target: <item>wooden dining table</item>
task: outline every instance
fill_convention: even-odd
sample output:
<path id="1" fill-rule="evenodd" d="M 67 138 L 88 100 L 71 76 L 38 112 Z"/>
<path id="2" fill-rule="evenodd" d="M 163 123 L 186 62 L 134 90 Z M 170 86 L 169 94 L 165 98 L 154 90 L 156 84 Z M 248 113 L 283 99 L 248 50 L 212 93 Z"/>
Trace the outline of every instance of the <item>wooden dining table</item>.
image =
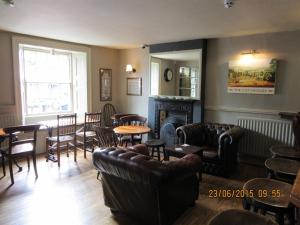
<path id="1" fill-rule="evenodd" d="M 132 145 L 134 144 L 133 139 L 134 135 L 145 134 L 150 132 L 151 130 L 150 128 L 146 126 L 128 125 L 122 125 L 124 126 L 120 126 L 116 127 L 113 129 L 116 134 L 125 135 L 131 135 L 131 141 Z"/>

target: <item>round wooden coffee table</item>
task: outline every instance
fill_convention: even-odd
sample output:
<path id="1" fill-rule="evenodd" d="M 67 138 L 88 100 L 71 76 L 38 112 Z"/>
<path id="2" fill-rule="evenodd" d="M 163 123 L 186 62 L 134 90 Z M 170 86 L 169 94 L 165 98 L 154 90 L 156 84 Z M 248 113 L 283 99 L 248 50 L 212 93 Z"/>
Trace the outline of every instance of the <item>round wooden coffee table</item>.
<path id="1" fill-rule="evenodd" d="M 152 130 L 149 127 L 145 126 L 125 125 L 127 126 L 119 126 L 113 129 L 113 130 L 116 134 L 125 135 L 131 135 L 131 141 L 133 145 L 133 136 L 136 135 L 149 133 Z"/>
<path id="2" fill-rule="evenodd" d="M 278 225 L 276 222 L 271 219 L 267 217 L 256 214 L 245 210 L 235 209 L 231 209 L 229 210 L 223 211 L 221 212 L 211 219 L 208 225 L 225 225 L 223 224 L 230 225 Z"/>
<path id="3" fill-rule="evenodd" d="M 256 178 L 248 181 L 244 184 L 243 189 L 247 194 L 244 199 L 244 209 L 250 209 L 251 205 L 256 212 L 259 208 L 264 215 L 267 211 L 272 212 L 276 214 L 276 220 L 280 225 L 284 225 L 284 215 L 287 215 L 289 219 L 291 224 L 294 224 L 294 214 L 295 208 L 290 202 L 290 196 L 292 188 L 292 185 L 281 181 L 265 178 Z"/>
<path id="4" fill-rule="evenodd" d="M 298 171 L 300 168 L 300 163 L 299 161 L 282 158 L 270 158 L 265 161 L 265 165 L 268 171 L 268 174 L 270 178 L 272 178 L 286 181 L 292 184 L 297 175 Z"/>

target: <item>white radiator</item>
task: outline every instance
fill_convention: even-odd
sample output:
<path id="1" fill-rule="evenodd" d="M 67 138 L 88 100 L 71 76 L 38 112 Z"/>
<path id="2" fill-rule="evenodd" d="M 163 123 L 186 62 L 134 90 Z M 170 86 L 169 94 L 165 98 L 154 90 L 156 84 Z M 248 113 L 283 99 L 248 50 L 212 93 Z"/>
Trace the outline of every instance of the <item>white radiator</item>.
<path id="1" fill-rule="evenodd" d="M 278 145 L 282 144 L 292 146 L 294 143 L 294 138 L 292 126 L 292 121 L 277 120 L 254 118 L 238 118 L 238 125 L 241 127 L 246 129 L 246 132 L 244 136 L 241 140 L 239 144 L 239 152 L 242 154 L 252 155 L 260 157 L 269 157 L 270 153 L 269 148 L 273 145 Z"/>

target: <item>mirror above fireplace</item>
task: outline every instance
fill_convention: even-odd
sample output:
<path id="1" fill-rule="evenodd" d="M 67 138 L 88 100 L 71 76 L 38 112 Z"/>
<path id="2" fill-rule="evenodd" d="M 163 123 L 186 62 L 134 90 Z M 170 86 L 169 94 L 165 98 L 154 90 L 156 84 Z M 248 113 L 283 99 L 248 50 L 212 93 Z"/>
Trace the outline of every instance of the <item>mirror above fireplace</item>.
<path id="1" fill-rule="evenodd" d="M 202 49 L 195 49 L 191 50 L 175 51 L 152 53 L 150 59 L 150 96 L 157 98 L 182 99 L 191 99 L 200 100 L 201 92 L 201 82 L 202 60 Z"/>

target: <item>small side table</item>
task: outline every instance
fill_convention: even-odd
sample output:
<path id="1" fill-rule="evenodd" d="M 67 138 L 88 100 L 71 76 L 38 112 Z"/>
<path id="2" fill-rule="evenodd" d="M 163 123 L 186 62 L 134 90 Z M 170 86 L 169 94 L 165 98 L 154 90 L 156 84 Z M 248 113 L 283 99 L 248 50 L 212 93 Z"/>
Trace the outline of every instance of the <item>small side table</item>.
<path id="1" fill-rule="evenodd" d="M 284 158 L 292 159 L 300 161 L 300 149 L 296 149 L 295 147 L 285 146 L 281 145 L 283 146 L 278 145 L 280 146 L 272 146 L 270 149 L 271 154 L 272 152 L 272 157 L 275 158 L 277 157 Z"/>
<path id="2" fill-rule="evenodd" d="M 244 184 L 243 188 L 245 195 L 243 204 L 245 209 L 250 210 L 251 205 L 256 213 L 260 209 L 263 215 L 267 212 L 272 212 L 276 214 L 276 220 L 279 225 L 284 225 L 284 215 L 287 215 L 289 219 L 291 225 L 294 225 L 294 219 L 295 207 L 290 202 L 290 194 L 292 189 L 292 185 L 284 182 L 266 178 L 255 178 L 248 181 Z"/>
<path id="3" fill-rule="evenodd" d="M 289 182 L 289 183 L 293 184 L 294 181 L 300 168 L 300 163 L 299 161 L 282 158 L 270 158 L 265 161 L 265 165 L 268 171 L 269 178 L 273 178 Z"/>
<path id="4" fill-rule="evenodd" d="M 170 156 L 177 157 L 177 158 L 181 158 L 188 154 L 197 154 L 202 160 L 203 156 L 203 149 L 202 151 L 201 147 L 192 145 L 181 145 L 177 144 L 173 146 L 169 146 L 165 148 L 166 155 L 167 159 L 168 160 Z M 178 149 L 180 148 L 183 150 L 175 150 Z"/>
<path id="5" fill-rule="evenodd" d="M 240 224 L 247 225 L 278 225 L 276 222 L 269 218 L 255 213 L 244 210 L 236 209 L 228 209 L 230 210 L 223 211 L 221 212 L 211 219 L 208 225 L 225 225 L 223 224 L 230 225 L 236 225 Z"/>
<path id="6" fill-rule="evenodd" d="M 149 140 L 144 143 L 146 144 L 147 148 L 151 148 L 151 157 L 154 157 L 154 153 L 156 150 L 158 160 L 160 161 L 160 149 L 162 146 L 164 155 L 164 160 L 166 159 L 165 152 L 165 145 L 164 141 L 163 141 L 159 139 L 151 139 L 153 140 Z"/>

